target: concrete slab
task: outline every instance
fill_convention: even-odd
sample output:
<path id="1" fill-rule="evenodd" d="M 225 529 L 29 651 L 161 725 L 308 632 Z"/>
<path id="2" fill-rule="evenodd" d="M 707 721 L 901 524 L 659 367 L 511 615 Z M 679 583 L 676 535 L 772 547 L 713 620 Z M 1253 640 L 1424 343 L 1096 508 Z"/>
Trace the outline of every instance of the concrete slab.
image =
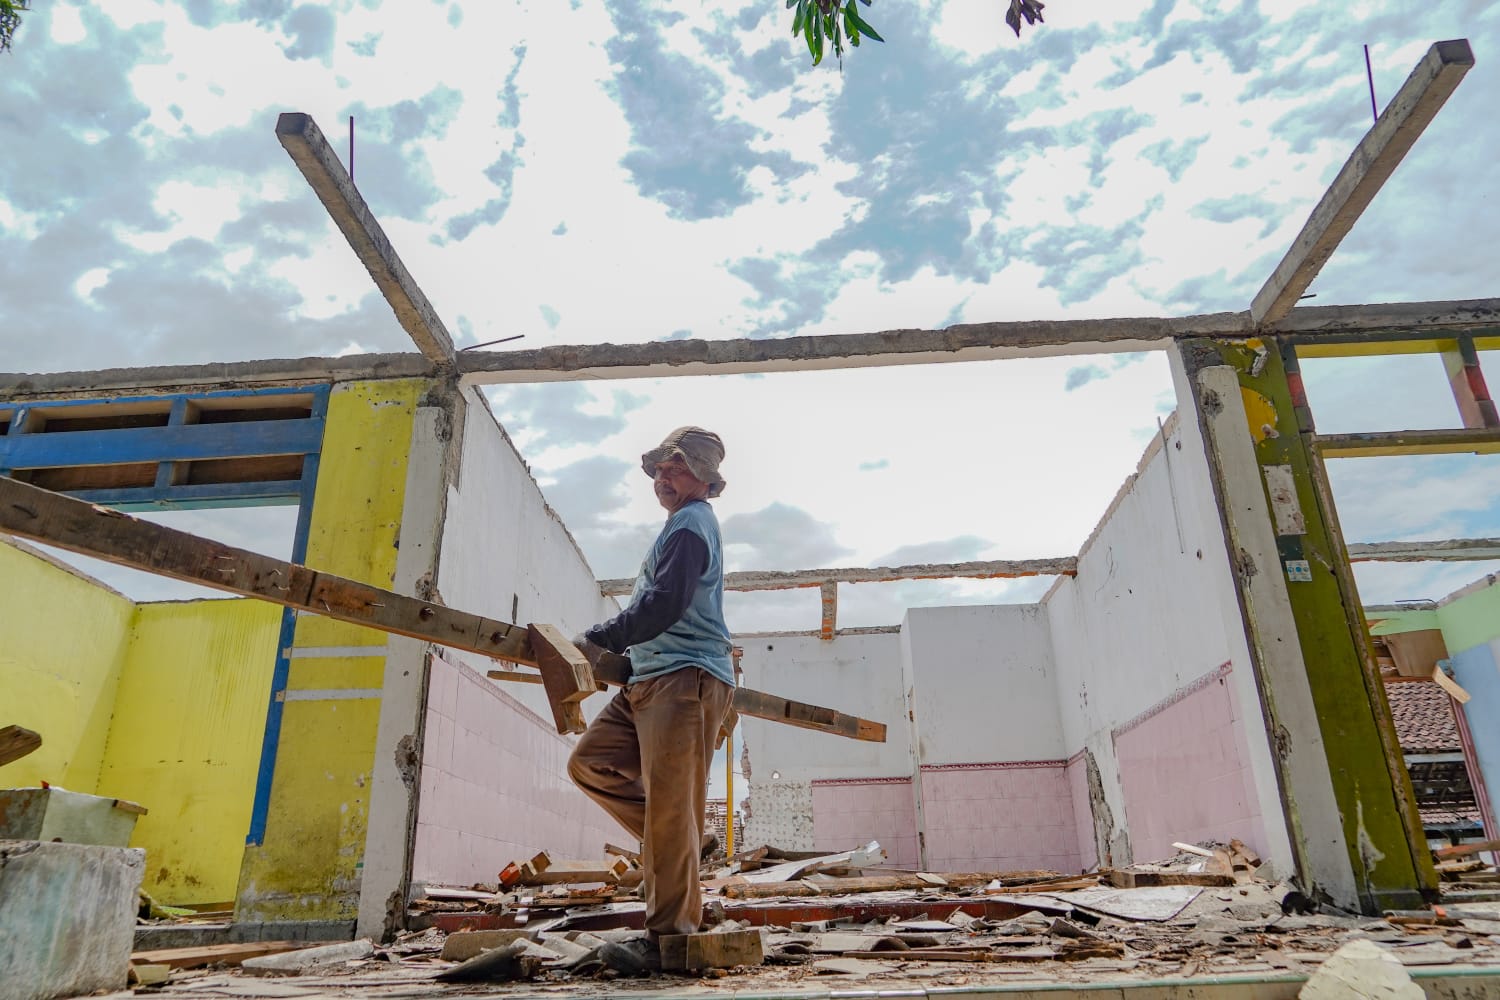
<path id="1" fill-rule="evenodd" d="M 80 844 L 0 840 L 0 985 L 7 1000 L 51 1000 L 125 987 L 145 858 L 144 850 Z"/>

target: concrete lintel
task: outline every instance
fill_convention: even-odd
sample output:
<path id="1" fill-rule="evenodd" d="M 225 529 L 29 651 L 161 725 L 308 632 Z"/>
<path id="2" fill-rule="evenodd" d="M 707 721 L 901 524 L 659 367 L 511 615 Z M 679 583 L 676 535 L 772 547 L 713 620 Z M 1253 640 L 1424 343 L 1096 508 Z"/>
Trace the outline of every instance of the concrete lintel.
<path id="1" fill-rule="evenodd" d="M 1413 562 L 1426 561 L 1471 561 L 1500 559 L 1500 538 L 1467 538 L 1432 541 L 1413 541 L 1354 543 L 1347 546 L 1350 562 L 1367 561 Z"/>
<path id="2" fill-rule="evenodd" d="M 288 112 L 279 115 L 275 135 L 299 168 L 394 311 L 399 322 L 425 357 L 439 364 L 452 364 L 455 355 L 452 339 L 430 302 L 411 276 L 316 123 L 305 113 Z"/>
<path id="3" fill-rule="evenodd" d="M 784 571 L 745 571 L 726 574 L 724 584 L 725 591 L 745 592 L 822 587 L 828 584 L 886 582 L 923 579 L 1009 579 L 1033 576 L 1074 575 L 1077 567 L 1077 557 L 1068 556 L 1042 559 L 979 561 L 956 563 L 911 564 L 895 567 L 837 568 Z M 606 596 L 625 596 L 632 592 L 634 578 L 600 580 L 601 591 Z"/>
<path id="4" fill-rule="evenodd" d="M 22 373 L 0 374 L 0 399 L 15 400 L 46 398 L 78 398 L 165 393 L 176 391 L 207 391 L 256 387 L 308 385 L 370 379 L 425 377 L 435 375 L 435 365 L 418 353 L 352 355 L 339 358 L 321 357 L 111 369 L 49 373 Z"/>
<path id="5" fill-rule="evenodd" d="M 1290 312 L 1358 218 L 1472 66 L 1475 58 L 1467 41 L 1462 39 L 1434 43 L 1345 163 L 1280 262 L 1252 302 L 1250 313 L 1257 326 L 1273 326 Z"/>
<path id="6" fill-rule="evenodd" d="M 936 330 L 768 339 L 651 342 L 645 344 L 562 346 L 515 352 L 458 352 L 457 368 L 472 384 L 517 383 L 850 368 L 1162 349 L 1172 340 L 1197 336 L 1235 340 L 1255 335 L 1248 312 L 1193 317 L 979 324 Z M 436 376 L 440 367 L 416 352 L 42 373 L 0 373 L 0 399 L 81 398 L 182 390 L 200 390 Z M 1472 331 L 1479 348 L 1488 349 L 1500 324 L 1500 298 L 1470 300 L 1303 307 L 1295 309 L 1276 328 L 1307 354 L 1322 344 L 1401 342 L 1427 333 L 1445 337 Z"/>

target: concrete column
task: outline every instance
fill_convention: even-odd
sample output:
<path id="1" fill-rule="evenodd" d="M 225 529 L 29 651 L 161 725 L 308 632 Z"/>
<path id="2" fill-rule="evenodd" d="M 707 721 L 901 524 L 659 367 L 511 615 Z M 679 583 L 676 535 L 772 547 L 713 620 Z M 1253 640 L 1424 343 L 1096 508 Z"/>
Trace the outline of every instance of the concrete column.
<path id="1" fill-rule="evenodd" d="M 387 940 L 404 927 L 418 809 L 430 661 L 430 645 L 420 640 L 393 635 L 388 638 L 370 793 L 369 820 L 364 848 L 356 936 Z M 450 475 L 456 472 L 458 447 L 449 448 L 463 422 L 452 417 L 465 405 L 455 388 L 435 389 L 415 413 L 408 456 L 403 509 L 393 588 L 396 592 L 432 600 Z"/>
<path id="2" fill-rule="evenodd" d="M 1340 906 L 1367 912 L 1416 906 L 1436 884 L 1373 659 L 1368 650 L 1362 616 L 1322 468 L 1312 448 L 1310 418 L 1299 417 L 1300 383 L 1294 388 L 1275 342 L 1254 348 L 1222 342 L 1187 341 L 1177 362 L 1192 398 L 1182 404 L 1200 423 L 1231 559 L 1299 877 L 1309 894 Z"/>

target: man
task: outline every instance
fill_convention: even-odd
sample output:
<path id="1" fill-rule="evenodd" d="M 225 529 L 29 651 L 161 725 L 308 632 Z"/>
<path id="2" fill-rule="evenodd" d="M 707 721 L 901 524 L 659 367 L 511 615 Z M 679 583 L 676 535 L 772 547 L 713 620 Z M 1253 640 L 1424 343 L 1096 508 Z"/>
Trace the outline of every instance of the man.
<path id="1" fill-rule="evenodd" d="M 690 425 L 673 431 L 660 446 L 642 455 L 642 465 L 668 518 L 640 569 L 628 607 L 613 619 L 589 629 L 575 641 L 592 661 L 604 650 L 628 655 L 633 669 L 628 686 L 617 694 L 579 740 L 568 764 L 573 781 L 643 844 L 646 939 L 636 943 L 641 968 L 659 967 L 658 936 L 697 932 L 703 913 L 698 877 L 708 771 L 719 729 L 733 696 L 732 644 L 722 610 L 723 564 L 719 525 L 708 500 L 720 495 L 726 483 L 718 472 L 725 450 L 718 435 Z"/>

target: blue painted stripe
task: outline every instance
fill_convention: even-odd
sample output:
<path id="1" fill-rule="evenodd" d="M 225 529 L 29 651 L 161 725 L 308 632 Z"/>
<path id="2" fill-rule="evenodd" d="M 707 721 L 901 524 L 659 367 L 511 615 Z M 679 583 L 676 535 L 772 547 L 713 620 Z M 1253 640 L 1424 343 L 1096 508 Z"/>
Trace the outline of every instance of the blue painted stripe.
<path id="1" fill-rule="evenodd" d="M 0 438 L 0 469 L 52 468 L 131 463 L 271 456 L 313 453 L 320 449 L 323 430 L 322 418 L 295 420 L 273 420 L 238 423 L 190 425 L 11 435 Z"/>
<path id="2" fill-rule="evenodd" d="M 124 511 L 139 511 L 181 509 L 214 509 L 255 506 L 284 506 L 301 502 L 301 485 L 299 480 L 212 484 L 192 484 L 176 486 L 104 489 L 70 491 L 68 495 L 96 504 Z"/>
<path id="3" fill-rule="evenodd" d="M 284 709 L 283 693 L 287 690 L 290 667 L 288 652 L 293 646 L 297 616 L 295 609 L 285 607 L 273 672 L 250 824 L 246 839 L 247 846 L 258 846 L 264 843 Z M 320 451 L 305 457 L 300 488 L 300 504 L 290 561 L 301 564 L 305 562 L 320 463 Z M 327 414 L 329 392 L 326 387 L 314 399 L 312 418 L 322 424 Z"/>
<path id="4" fill-rule="evenodd" d="M 180 399 L 192 400 L 238 398 L 257 398 L 283 396 L 327 395 L 330 386 L 326 384 L 309 385 L 260 389 L 224 390 L 200 392 L 135 396 L 114 396 L 107 398 L 77 398 L 58 400 L 31 400 L 13 403 L 15 407 L 30 409 L 61 409 L 77 406 L 117 405 L 165 402 L 170 403 Z M 0 413 L 10 409 L 10 405 L 0 404 Z"/>

